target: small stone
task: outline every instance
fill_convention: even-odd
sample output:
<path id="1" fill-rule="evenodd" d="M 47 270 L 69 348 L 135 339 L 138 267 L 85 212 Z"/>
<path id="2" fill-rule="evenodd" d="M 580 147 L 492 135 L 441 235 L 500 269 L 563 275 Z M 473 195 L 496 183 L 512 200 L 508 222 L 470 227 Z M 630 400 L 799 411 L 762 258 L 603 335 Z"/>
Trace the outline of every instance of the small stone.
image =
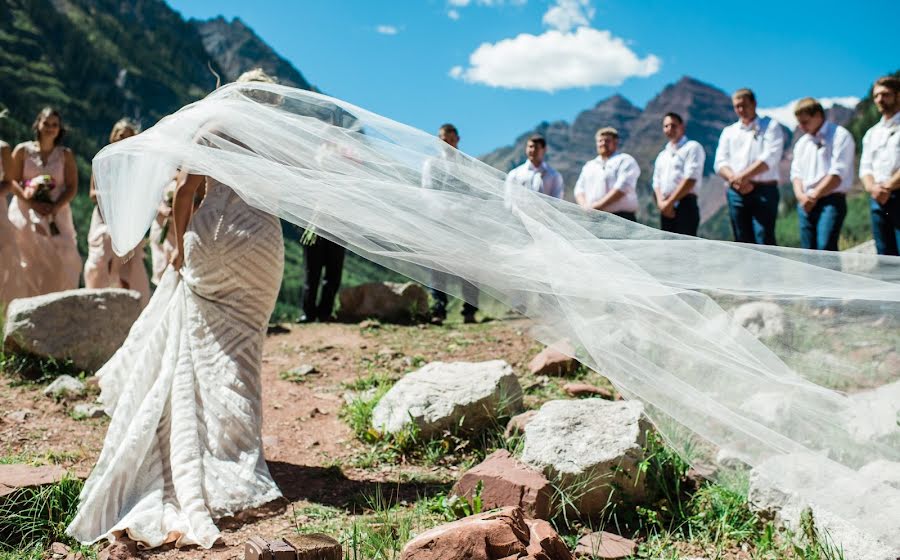
<path id="1" fill-rule="evenodd" d="M 8 413 L 4 416 L 4 420 L 9 423 L 16 423 L 20 424 L 26 422 L 27 418 L 34 415 L 34 411 L 30 409 L 22 409 L 14 411 Z"/>
<path id="2" fill-rule="evenodd" d="M 745 329 L 757 338 L 764 339 L 771 339 L 785 335 L 787 328 L 787 321 L 783 309 L 775 303 L 761 301 L 743 304 L 733 310 L 733 324 Z"/>
<path id="3" fill-rule="evenodd" d="M 368 320 L 361 321 L 358 325 L 360 329 L 377 329 L 381 328 L 380 322 L 376 320 L 366 319 Z"/>
<path id="4" fill-rule="evenodd" d="M 451 493 L 470 500 L 473 498 L 479 482 L 483 484 L 481 499 L 485 510 L 508 506 L 520 506 L 528 518 L 550 519 L 551 510 L 552 487 L 542 473 L 518 461 L 507 450 L 498 450 L 491 454 L 481 463 L 467 471 L 454 486 Z"/>
<path id="5" fill-rule="evenodd" d="M 136 543 L 126 538 L 120 538 L 101 551 L 98 556 L 98 560 L 136 560 L 140 558 L 137 549 Z"/>
<path id="6" fill-rule="evenodd" d="M 524 434 L 526 426 L 531 419 L 537 414 L 538 410 L 529 410 L 527 411 L 512 417 L 507 424 L 504 435 L 507 439 Z"/>
<path id="7" fill-rule="evenodd" d="M 76 419 L 93 419 L 100 418 L 106 415 L 103 407 L 96 404 L 88 403 L 80 403 L 75 405 L 72 412 L 72 416 Z"/>
<path id="8" fill-rule="evenodd" d="M 625 558 L 633 556 L 637 550 L 637 544 L 629 539 L 610 533 L 603 531 L 588 534 L 580 538 L 575 550 L 575 557 L 582 558 L 612 560 Z"/>
<path id="9" fill-rule="evenodd" d="M 64 558 L 70 554 L 70 548 L 64 544 L 59 542 L 53 542 L 49 548 L 49 552 L 52 558 L 56 559 L 60 559 Z"/>
<path id="10" fill-rule="evenodd" d="M 571 396 L 576 398 L 597 396 L 609 400 L 614 400 L 614 395 L 610 390 L 592 385 L 581 383 L 566 383 L 563 387 L 564 391 Z"/>
<path id="11" fill-rule="evenodd" d="M 547 347 L 532 359 L 529 365 L 529 369 L 533 375 L 552 375 L 557 376 L 569 374 L 575 371 L 578 366 L 578 361 L 573 358 L 574 350 L 566 343 L 557 343 L 556 345 Z"/>
<path id="12" fill-rule="evenodd" d="M 84 383 L 68 375 L 60 375 L 49 385 L 44 389 L 43 394 L 55 398 L 77 398 L 83 396 L 86 390 Z"/>

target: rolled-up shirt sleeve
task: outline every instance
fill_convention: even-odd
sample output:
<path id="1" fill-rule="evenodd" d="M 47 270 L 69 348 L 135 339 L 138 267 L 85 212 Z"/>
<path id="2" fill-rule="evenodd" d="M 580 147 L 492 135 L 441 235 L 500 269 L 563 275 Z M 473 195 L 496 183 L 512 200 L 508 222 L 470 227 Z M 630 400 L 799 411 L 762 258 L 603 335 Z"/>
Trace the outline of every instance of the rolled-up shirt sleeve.
<path id="1" fill-rule="evenodd" d="M 771 119 L 763 135 L 762 150 L 759 155 L 759 160 L 764 162 L 771 171 L 777 169 L 782 157 L 784 145 L 784 136 L 780 125 L 776 120 Z"/>
<path id="2" fill-rule="evenodd" d="M 683 172 L 686 179 L 694 179 L 699 182 L 702 178 L 703 170 L 705 162 L 705 152 L 700 144 L 692 144 L 686 152 Z"/>
<path id="3" fill-rule="evenodd" d="M 863 144 L 859 167 L 859 176 L 861 179 L 868 175 L 874 176 L 872 145 L 872 129 L 869 129 L 863 137 Z"/>
<path id="4" fill-rule="evenodd" d="M 714 171 L 718 174 L 723 166 L 730 166 L 730 151 L 728 135 L 728 130 L 727 128 L 722 131 L 717 147 L 714 160 Z"/>
<path id="5" fill-rule="evenodd" d="M 831 163 L 828 172 L 829 175 L 835 175 L 842 178 L 852 176 L 855 153 L 855 143 L 851 135 L 845 130 L 838 128 L 835 132 L 835 136 L 832 145 Z"/>
<path id="6" fill-rule="evenodd" d="M 640 169 L 636 161 L 633 158 L 629 157 L 622 162 L 622 163 L 616 175 L 616 180 L 612 187 L 615 190 L 626 191 L 635 190 L 637 181 L 640 175 Z"/>
<path id="7" fill-rule="evenodd" d="M 651 182 L 651 188 L 655 191 L 660 191 L 661 193 L 663 187 L 662 182 L 661 173 L 661 164 L 662 154 L 657 156 L 654 164 Z"/>

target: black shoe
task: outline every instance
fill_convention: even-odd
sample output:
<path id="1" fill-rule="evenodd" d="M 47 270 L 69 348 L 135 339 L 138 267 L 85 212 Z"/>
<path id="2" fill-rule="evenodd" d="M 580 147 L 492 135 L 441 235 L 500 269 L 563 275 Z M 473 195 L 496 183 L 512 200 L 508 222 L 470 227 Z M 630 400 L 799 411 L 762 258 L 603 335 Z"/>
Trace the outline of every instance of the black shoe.
<path id="1" fill-rule="evenodd" d="M 445 318 L 446 320 L 446 315 L 434 314 L 430 317 L 429 321 L 431 324 L 439 326 L 443 325 Z"/>
<path id="2" fill-rule="evenodd" d="M 473 324 L 477 323 L 477 321 L 474 314 L 468 314 L 463 316 L 463 323 L 466 324 Z"/>
<path id="3" fill-rule="evenodd" d="M 315 322 L 315 318 L 309 316 L 305 314 L 302 314 L 297 318 L 295 322 L 298 324 L 306 324 Z"/>

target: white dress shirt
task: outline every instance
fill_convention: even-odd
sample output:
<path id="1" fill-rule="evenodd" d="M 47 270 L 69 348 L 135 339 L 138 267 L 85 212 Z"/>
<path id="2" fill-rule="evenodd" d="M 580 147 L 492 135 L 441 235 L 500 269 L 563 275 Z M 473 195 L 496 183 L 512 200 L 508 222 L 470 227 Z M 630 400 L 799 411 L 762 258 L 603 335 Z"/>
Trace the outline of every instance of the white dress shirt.
<path id="1" fill-rule="evenodd" d="M 714 169 L 717 174 L 723 166 L 728 166 L 736 173 L 740 173 L 756 161 L 763 161 L 769 166 L 767 170 L 751 178 L 755 182 L 780 181 L 779 164 L 782 158 L 784 145 L 784 136 L 779 123 L 769 117 L 758 117 L 746 126 L 740 121 L 728 126 L 722 131 L 716 152 L 714 163 Z"/>
<path id="2" fill-rule="evenodd" d="M 603 210 L 610 212 L 636 212 L 638 208 L 638 200 L 636 190 L 637 181 L 640 175 L 640 168 L 633 157 L 624 153 L 616 152 L 605 161 L 599 156 L 585 164 L 576 183 L 574 191 L 576 196 L 580 194 L 585 196 L 588 203 L 593 204 L 599 201 L 611 191 L 616 190 L 626 193 Z"/>
<path id="3" fill-rule="evenodd" d="M 886 182 L 900 167 L 900 111 L 889 119 L 883 118 L 865 133 L 863 140 L 863 145 L 860 163 L 859 175 L 862 179 L 867 175 L 872 175 L 877 183 Z"/>
<path id="4" fill-rule="evenodd" d="M 513 188 L 524 188 L 556 198 L 562 198 L 564 191 L 563 177 L 544 161 L 539 167 L 535 167 L 531 161 L 527 160 L 526 162 L 510 171 L 507 176 L 505 183 L 507 192 Z"/>
<path id="5" fill-rule="evenodd" d="M 841 181 L 839 185 L 832 193 L 846 193 L 852 188 L 855 157 L 855 143 L 850 133 L 846 129 L 831 122 L 825 122 L 815 135 L 805 134 L 797 141 L 793 151 L 793 159 L 790 172 L 792 182 L 798 178 L 802 180 L 804 192 L 810 192 L 825 176 L 834 175 L 840 177 Z"/>
<path id="6" fill-rule="evenodd" d="M 673 194 L 684 179 L 694 179 L 696 182 L 688 192 L 693 193 L 701 187 L 705 158 L 705 151 L 698 141 L 688 140 L 686 136 L 682 136 L 675 144 L 669 142 L 656 158 L 654 167 L 652 185 L 654 190 L 658 192 L 665 198 Z"/>

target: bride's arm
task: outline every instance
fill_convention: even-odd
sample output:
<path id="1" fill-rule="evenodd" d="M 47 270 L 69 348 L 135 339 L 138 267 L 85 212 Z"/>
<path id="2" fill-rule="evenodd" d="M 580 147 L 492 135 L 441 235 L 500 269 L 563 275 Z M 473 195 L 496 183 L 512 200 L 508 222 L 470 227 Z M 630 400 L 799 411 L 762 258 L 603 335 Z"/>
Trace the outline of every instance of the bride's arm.
<path id="1" fill-rule="evenodd" d="M 197 191 L 205 182 L 205 176 L 183 173 L 179 173 L 176 179 L 177 183 L 173 200 L 172 220 L 174 224 L 176 240 L 176 248 L 171 257 L 170 261 L 175 270 L 180 270 L 183 263 L 184 245 L 184 234 L 189 224 L 193 211 L 194 198 Z"/>

